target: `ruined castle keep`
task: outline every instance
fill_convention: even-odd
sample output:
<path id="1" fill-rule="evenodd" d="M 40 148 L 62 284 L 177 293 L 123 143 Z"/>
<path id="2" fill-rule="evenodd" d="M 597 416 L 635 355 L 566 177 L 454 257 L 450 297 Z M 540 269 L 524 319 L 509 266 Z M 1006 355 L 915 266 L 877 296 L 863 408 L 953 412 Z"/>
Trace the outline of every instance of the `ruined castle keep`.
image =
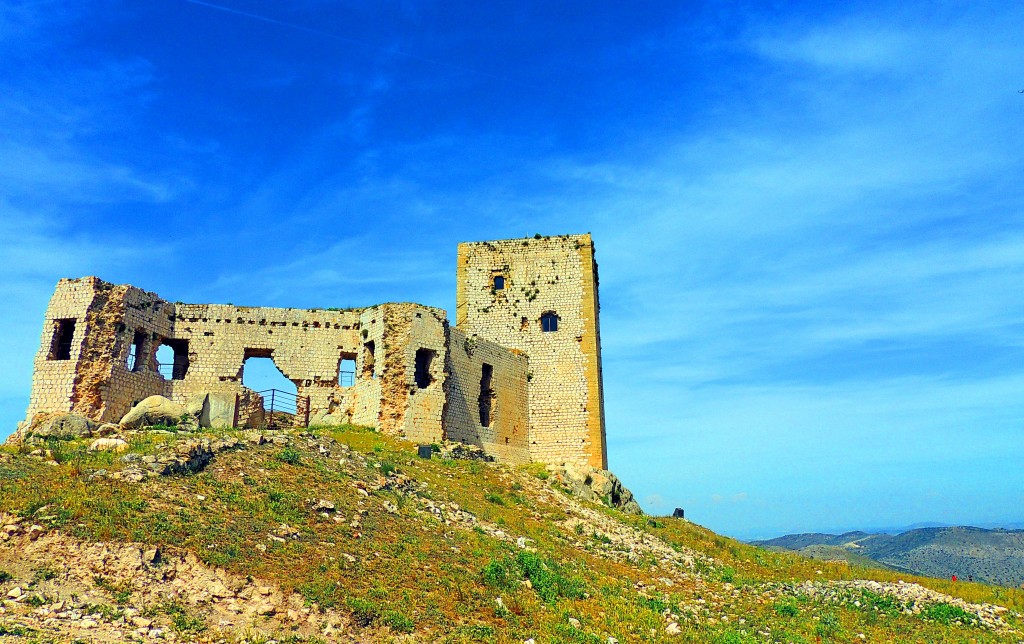
<path id="1" fill-rule="evenodd" d="M 391 303 L 356 309 L 304 309 L 173 303 L 131 285 L 114 285 L 93 277 L 60 280 L 47 308 L 40 348 L 36 358 L 27 422 L 46 412 L 75 412 L 98 422 L 116 422 L 139 401 L 156 394 L 198 410 L 211 426 L 238 424 L 238 405 L 253 396 L 241 383 L 245 361 L 251 357 L 271 358 L 280 371 L 297 386 L 298 414 L 313 424 L 361 423 L 421 444 L 449 440 L 474 444 L 503 461 L 584 464 L 607 470 L 601 363 L 597 266 L 590 234 L 465 243 L 458 245 L 456 325 L 451 327 L 443 310 L 413 303 Z M 162 345 L 173 351 L 173 364 L 158 365 L 155 354 Z M 354 374 L 342 375 L 341 363 L 354 364 Z"/>

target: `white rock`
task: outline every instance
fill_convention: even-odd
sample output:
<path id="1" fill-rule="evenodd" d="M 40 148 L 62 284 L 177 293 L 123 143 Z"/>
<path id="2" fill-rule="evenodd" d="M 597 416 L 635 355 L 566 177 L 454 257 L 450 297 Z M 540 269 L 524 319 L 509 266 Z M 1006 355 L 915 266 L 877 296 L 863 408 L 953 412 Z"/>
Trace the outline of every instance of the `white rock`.
<path id="1" fill-rule="evenodd" d="M 119 422 L 122 427 L 130 429 L 137 429 L 143 426 L 163 424 L 170 425 L 177 425 L 182 417 L 187 413 L 184 407 L 162 396 L 154 395 L 143 400 L 130 410 Z"/>
<path id="2" fill-rule="evenodd" d="M 118 438 L 111 438 L 100 438 L 93 441 L 89 446 L 89 451 L 108 451 L 121 452 L 128 449 L 128 443 L 122 439 Z"/>
<path id="3" fill-rule="evenodd" d="M 670 622 L 666 627 L 665 632 L 669 635 L 679 635 L 682 631 L 678 623 L 676 622 Z"/>

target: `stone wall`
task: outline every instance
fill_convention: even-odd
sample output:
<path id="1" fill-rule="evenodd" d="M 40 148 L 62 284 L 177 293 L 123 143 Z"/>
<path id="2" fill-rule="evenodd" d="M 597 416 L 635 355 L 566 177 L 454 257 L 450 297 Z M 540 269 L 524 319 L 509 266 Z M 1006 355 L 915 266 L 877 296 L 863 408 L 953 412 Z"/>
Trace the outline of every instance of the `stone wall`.
<path id="1" fill-rule="evenodd" d="M 530 453 L 533 460 L 551 463 L 579 463 L 602 469 L 607 468 L 598 315 L 597 272 L 591 235 L 569 235 L 460 244 L 458 249 L 456 322 L 459 329 L 529 355 L 529 385 Z M 555 316 L 557 330 L 543 330 L 545 315 Z"/>
<path id="2" fill-rule="evenodd" d="M 529 362 L 525 355 L 476 336 L 468 336 L 458 328 L 451 328 L 449 334 L 446 387 L 447 399 L 445 410 L 445 439 L 481 446 L 487 452 L 506 462 L 526 463 L 530 461 L 529 423 L 527 385 Z M 485 365 L 489 367 L 489 384 L 484 379 Z"/>

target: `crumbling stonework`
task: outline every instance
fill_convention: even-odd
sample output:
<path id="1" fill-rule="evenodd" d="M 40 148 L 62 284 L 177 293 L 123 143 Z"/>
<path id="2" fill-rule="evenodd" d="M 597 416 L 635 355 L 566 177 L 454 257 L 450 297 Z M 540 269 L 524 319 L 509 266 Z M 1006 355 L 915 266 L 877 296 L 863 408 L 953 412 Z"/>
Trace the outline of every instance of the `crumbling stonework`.
<path id="1" fill-rule="evenodd" d="M 110 284 L 94 277 L 60 280 L 47 310 L 26 421 L 50 412 L 75 412 L 97 423 L 117 422 L 140 401 L 156 394 L 177 403 L 211 426 L 256 425 L 263 423 L 262 399 L 241 384 L 245 360 L 268 357 L 297 388 L 296 418 L 315 424 L 359 423 L 421 443 L 454 440 L 476 445 L 500 459 L 515 462 L 577 463 L 606 468 L 600 362 L 596 269 L 590 235 L 459 244 L 457 326 L 450 326 L 443 310 L 408 302 L 345 310 L 244 307 L 230 305 L 173 303 L 133 286 Z M 338 371 L 343 360 L 355 361 L 355 378 L 341 382 Z M 155 357 L 162 344 L 174 350 L 173 364 L 159 365 Z"/>

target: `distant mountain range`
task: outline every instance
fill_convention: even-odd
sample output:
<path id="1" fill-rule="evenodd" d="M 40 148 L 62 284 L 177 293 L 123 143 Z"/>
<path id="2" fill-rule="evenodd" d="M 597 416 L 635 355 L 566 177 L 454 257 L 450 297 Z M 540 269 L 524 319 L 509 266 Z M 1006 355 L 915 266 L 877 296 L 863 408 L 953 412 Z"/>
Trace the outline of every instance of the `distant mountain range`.
<path id="1" fill-rule="evenodd" d="M 993 529 L 961 527 L 930 527 L 914 529 L 895 534 L 855 531 L 838 534 L 809 533 L 788 535 L 768 540 L 750 542 L 761 547 L 794 551 L 812 558 L 824 560 L 846 560 L 854 564 L 881 567 L 946 579 L 954 575 L 965 581 L 971 578 L 975 581 L 1006 586 L 1024 585 L 1024 530 Z"/>

